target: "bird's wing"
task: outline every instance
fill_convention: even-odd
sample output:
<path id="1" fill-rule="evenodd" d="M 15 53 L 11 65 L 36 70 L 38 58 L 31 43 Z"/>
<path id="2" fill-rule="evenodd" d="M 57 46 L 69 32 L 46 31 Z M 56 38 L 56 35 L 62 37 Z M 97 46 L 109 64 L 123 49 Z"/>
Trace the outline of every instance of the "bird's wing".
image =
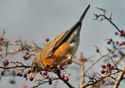
<path id="1" fill-rule="evenodd" d="M 65 35 L 67 31 L 66 31 L 64 32 L 58 36 L 53 40 L 48 43 L 41 51 L 39 55 L 40 57 L 38 58 L 42 58 L 42 57 L 51 55 L 55 50 L 53 49 L 59 47 L 60 44 L 59 43 L 61 43 L 57 41 L 60 41 L 61 38 L 65 36 L 63 35 Z M 58 47 L 57 45 L 58 44 Z"/>
<path id="2" fill-rule="evenodd" d="M 90 5 L 88 5 L 88 6 L 82 15 L 77 23 L 70 29 L 64 32 L 58 36 L 53 40 L 48 43 L 42 50 L 39 55 L 40 55 L 40 58 L 43 58 L 44 56 L 48 56 L 52 54 L 59 46 L 69 38 L 70 35 L 71 37 L 71 35 L 74 31 L 74 30 L 82 28 L 81 27 L 82 21 L 87 12 L 90 7 Z"/>

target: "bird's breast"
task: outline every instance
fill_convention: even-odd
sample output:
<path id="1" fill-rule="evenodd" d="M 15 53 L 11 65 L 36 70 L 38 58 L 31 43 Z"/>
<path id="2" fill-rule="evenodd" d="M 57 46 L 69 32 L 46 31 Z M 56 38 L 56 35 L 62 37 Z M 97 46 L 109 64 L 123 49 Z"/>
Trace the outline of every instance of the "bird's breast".
<path id="1" fill-rule="evenodd" d="M 46 56 L 42 58 L 42 62 L 44 67 L 42 68 L 46 68 L 47 65 L 49 65 L 49 68 L 54 68 L 58 66 L 60 64 L 66 59 L 69 57 L 69 53 L 71 52 L 71 45 L 67 43 L 64 43 L 62 44 L 58 47 L 54 53 L 49 56 Z"/>

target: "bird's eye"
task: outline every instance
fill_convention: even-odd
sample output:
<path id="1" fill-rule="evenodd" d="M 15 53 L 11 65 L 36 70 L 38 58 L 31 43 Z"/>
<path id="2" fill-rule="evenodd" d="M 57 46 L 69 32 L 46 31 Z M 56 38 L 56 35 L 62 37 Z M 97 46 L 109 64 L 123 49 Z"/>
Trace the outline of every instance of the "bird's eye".
<path id="1" fill-rule="evenodd" d="M 34 72 L 37 67 L 37 65 L 35 63 L 33 66 L 33 70 Z"/>

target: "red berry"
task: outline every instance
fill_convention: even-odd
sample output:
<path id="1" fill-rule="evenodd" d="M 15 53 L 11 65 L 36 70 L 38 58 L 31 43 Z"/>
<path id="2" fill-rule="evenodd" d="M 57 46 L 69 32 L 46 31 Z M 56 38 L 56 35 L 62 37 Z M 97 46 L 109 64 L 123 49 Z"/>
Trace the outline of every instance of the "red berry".
<path id="1" fill-rule="evenodd" d="M 27 60 L 32 56 L 29 55 L 27 55 L 22 57 L 26 60 Z"/>
<path id="2" fill-rule="evenodd" d="M 9 64 L 8 60 L 4 60 L 6 61 L 3 61 L 3 65 L 6 66 Z"/>
<path id="3" fill-rule="evenodd" d="M 27 55 L 26 57 L 28 60 L 31 56 L 32 55 Z"/>
<path id="4" fill-rule="evenodd" d="M 111 65 L 110 62 L 109 64 L 108 62 L 107 67 L 109 67 L 110 69 Z"/>
<path id="5" fill-rule="evenodd" d="M 21 72 L 19 76 L 22 77 L 22 73 Z"/>
<path id="6" fill-rule="evenodd" d="M 26 50 L 25 55 L 28 55 L 28 52 Z"/>
<path id="7" fill-rule="evenodd" d="M 2 70 L 1 75 L 4 75 L 5 71 L 6 70 Z"/>
<path id="8" fill-rule="evenodd" d="M 124 30 L 121 30 L 121 32 L 124 32 Z"/>
<path id="9" fill-rule="evenodd" d="M 0 41 L 3 41 L 3 37 L 0 37 Z"/>
<path id="10" fill-rule="evenodd" d="M 9 83 L 14 84 L 16 82 L 14 80 L 10 80 Z"/>
<path id="11" fill-rule="evenodd" d="M 107 67 L 104 65 L 102 65 L 102 68 L 105 69 Z"/>
<path id="12" fill-rule="evenodd" d="M 49 77 L 48 81 L 52 81 L 51 77 L 50 79 Z"/>
<path id="13" fill-rule="evenodd" d="M 29 80 L 32 81 L 33 79 L 33 77 L 29 77 Z"/>
<path id="14" fill-rule="evenodd" d="M 120 33 L 120 37 L 124 36 L 122 35 L 124 34 Z"/>
<path id="15" fill-rule="evenodd" d="M 48 80 L 49 85 L 53 84 L 52 83 L 52 81 L 50 77 Z"/>
<path id="16" fill-rule="evenodd" d="M 119 46 L 123 45 L 121 44 L 123 43 L 119 43 Z"/>
<path id="17" fill-rule="evenodd" d="M 42 74 L 47 75 L 48 74 L 47 71 L 43 71 L 45 72 Z"/>
<path id="18" fill-rule="evenodd" d="M 64 80 L 67 81 L 70 79 L 67 77 L 66 76 Z"/>
<path id="19" fill-rule="evenodd" d="M 65 77 L 65 75 L 61 75 L 61 78 L 64 79 Z"/>
<path id="20" fill-rule="evenodd" d="M 48 79 L 49 77 L 49 75 L 45 75 L 47 76 L 44 78 Z"/>
<path id="21" fill-rule="evenodd" d="M 117 42 L 116 40 L 115 44 L 119 44 L 118 40 Z"/>
<path id="22" fill-rule="evenodd" d="M 110 44 L 110 42 L 107 42 L 107 44 Z"/>
<path id="23" fill-rule="evenodd" d="M 2 51 L 2 48 L 0 46 L 0 51 Z"/>
<path id="24" fill-rule="evenodd" d="M 50 77 L 48 80 L 49 85 L 53 84 L 52 83 L 52 79 Z"/>
<path id="25" fill-rule="evenodd" d="M 125 32 L 122 32 L 122 35 L 125 35 Z"/>
<path id="26" fill-rule="evenodd" d="M 15 74 L 18 76 L 20 76 L 20 73 L 18 72 Z"/>
<path id="27" fill-rule="evenodd" d="M 78 59 L 82 62 L 84 59 L 82 58 Z"/>
<path id="28" fill-rule="evenodd" d="M 31 72 L 30 68 L 27 72 L 29 75 Z"/>
<path id="29" fill-rule="evenodd" d="M 115 66 L 111 65 L 110 69 L 113 69 L 114 67 Z"/>
<path id="30" fill-rule="evenodd" d="M 25 79 L 27 76 L 27 74 L 24 73 L 23 76 Z"/>
<path id="31" fill-rule="evenodd" d="M 112 39 L 109 39 L 109 42 L 112 42 Z"/>
<path id="32" fill-rule="evenodd" d="M 105 70 L 101 70 L 101 73 L 104 74 L 105 72 Z"/>
<path id="33" fill-rule="evenodd" d="M 46 38 L 45 41 L 48 42 L 49 40 L 49 38 Z"/>
<path id="34" fill-rule="evenodd" d="M 122 43 L 123 46 L 125 44 L 124 40 Z"/>
<path id="35" fill-rule="evenodd" d="M 47 82 L 49 83 L 50 86 L 52 83 L 52 81 Z"/>
<path id="36" fill-rule="evenodd" d="M 115 32 L 115 35 L 118 35 L 118 32 Z"/>

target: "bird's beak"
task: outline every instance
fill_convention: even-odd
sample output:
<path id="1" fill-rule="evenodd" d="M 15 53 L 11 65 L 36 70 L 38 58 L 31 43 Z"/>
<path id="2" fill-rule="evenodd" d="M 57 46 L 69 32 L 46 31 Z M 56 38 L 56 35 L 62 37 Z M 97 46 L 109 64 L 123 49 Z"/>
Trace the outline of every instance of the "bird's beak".
<path id="1" fill-rule="evenodd" d="M 34 79 L 37 72 L 36 70 L 35 72 L 31 72 L 29 76 L 30 77 L 32 77 L 33 74 L 33 79 Z"/>

